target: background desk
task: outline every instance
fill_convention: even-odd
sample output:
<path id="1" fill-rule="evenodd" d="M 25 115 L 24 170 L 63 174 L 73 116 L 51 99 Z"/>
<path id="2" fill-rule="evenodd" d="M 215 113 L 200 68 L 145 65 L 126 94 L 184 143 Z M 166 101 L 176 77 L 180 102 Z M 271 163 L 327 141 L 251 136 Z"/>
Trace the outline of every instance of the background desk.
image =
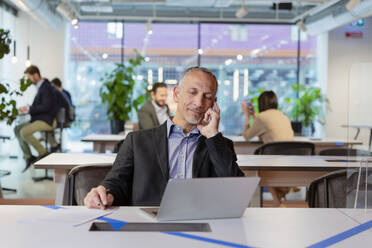
<path id="1" fill-rule="evenodd" d="M 326 149 L 341 148 L 346 148 L 350 146 L 356 145 L 360 145 L 364 144 L 360 141 L 354 140 L 349 140 L 327 139 L 329 138 L 321 139 L 312 139 L 307 137 L 303 137 L 295 136 L 295 141 L 312 142 L 315 146 L 315 153 L 318 154 L 322 150 Z M 234 149 L 237 154 L 253 154 L 256 149 L 263 144 L 257 137 L 248 141 L 242 136 L 225 136 L 230 139 L 234 142 Z"/>
<path id="2" fill-rule="evenodd" d="M 54 182 L 58 184 L 56 195 L 56 199 L 55 204 L 59 205 L 63 205 L 68 203 L 68 186 L 69 188 L 68 179 L 68 174 L 70 170 L 76 166 L 83 165 L 112 165 L 116 157 L 116 154 L 100 154 L 78 153 L 53 153 L 36 162 L 34 165 L 36 169 L 54 169 Z"/>
<path id="3" fill-rule="evenodd" d="M 210 240 L 230 242 L 239 245 L 234 247 L 284 247 L 288 248 L 295 247 L 306 247 L 316 243 L 360 225 L 359 221 L 349 215 L 361 215 L 361 210 L 350 210 L 346 212 L 336 209 L 266 209 L 248 208 L 242 218 L 234 219 L 206 220 L 196 222 L 208 222 L 213 232 L 208 233 L 187 233 Z M 58 247 L 78 247 L 82 248 L 103 247 L 152 247 L 175 247 L 179 248 L 188 247 L 233 247 L 195 239 L 158 232 L 89 232 L 90 223 L 75 227 L 52 225 L 35 225 L 23 223 L 19 221 L 29 219 L 38 214 L 54 211 L 69 211 L 69 209 L 55 210 L 40 206 L 11 206 L 0 206 L 0 217 L 1 221 L 0 230 L 2 236 L 1 243 L 2 247 L 16 248 L 34 246 L 36 245 L 41 248 Z M 134 207 L 121 207 L 106 217 L 128 222 L 153 222 L 148 217 L 141 213 L 139 209 Z M 372 231 L 369 229 L 337 243 L 333 247 L 368 247 L 372 242 Z M 365 220 L 369 222 L 372 210 L 368 210 Z"/>
<path id="4" fill-rule="evenodd" d="M 261 186 L 308 186 L 312 180 L 327 173 L 338 169 L 342 169 L 350 167 L 358 167 L 360 163 L 332 162 L 327 162 L 324 160 L 328 158 L 343 159 L 347 159 L 347 157 L 292 156 L 266 155 L 238 155 L 238 164 L 243 171 L 248 176 L 257 176 L 261 177 Z M 35 163 L 35 168 L 40 169 L 54 169 L 55 173 L 54 181 L 58 184 L 56 196 L 56 204 L 62 205 L 67 204 L 68 196 L 68 189 L 69 185 L 67 181 L 67 176 L 69 172 L 73 167 L 81 165 L 112 165 L 116 157 L 116 154 L 97 154 L 65 153 L 53 153 Z M 259 206 L 256 202 L 255 206 Z"/>
<path id="5" fill-rule="evenodd" d="M 93 142 L 93 150 L 94 152 L 105 153 L 107 149 L 108 150 L 113 151 L 115 144 L 125 139 L 126 135 L 122 135 L 118 134 L 117 135 L 111 134 L 92 134 L 86 136 L 81 139 L 81 141 L 86 142 Z"/>
<path id="6" fill-rule="evenodd" d="M 337 156 L 339 157 L 325 156 L 295 156 L 273 155 L 238 155 L 238 164 L 247 176 L 257 176 L 261 177 L 260 186 L 270 186 L 275 187 L 286 186 L 290 187 L 297 186 L 308 186 L 316 178 L 333 171 L 348 168 L 358 168 L 361 164 L 358 162 L 327 162 L 326 159 L 343 160 L 347 160 L 349 157 Z"/>

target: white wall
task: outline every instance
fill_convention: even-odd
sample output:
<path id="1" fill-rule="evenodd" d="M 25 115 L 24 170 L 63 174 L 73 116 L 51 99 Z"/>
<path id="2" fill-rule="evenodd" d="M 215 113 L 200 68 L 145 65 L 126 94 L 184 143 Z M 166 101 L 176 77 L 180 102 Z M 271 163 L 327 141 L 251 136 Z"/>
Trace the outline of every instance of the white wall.
<path id="1" fill-rule="evenodd" d="M 16 19 L 9 14 L 4 14 L 4 27 L 11 30 L 12 39 L 15 39 L 17 43 L 17 49 L 16 47 L 18 61 L 15 65 L 11 63 L 11 58 L 13 55 L 13 43 L 11 47 L 11 54 L 7 55 L 1 61 L 0 70 L 0 77 L 2 81 L 4 80 L 9 81 L 13 84 L 17 84 L 22 76 L 26 67 L 25 62 L 27 58 L 27 46 L 29 43 L 31 63 L 39 67 L 42 77 L 46 77 L 50 80 L 58 76 L 63 82 L 64 70 L 64 57 L 65 29 L 55 30 L 41 25 L 31 17 L 20 11 Z M 18 105 L 22 105 L 25 103 L 32 103 L 33 98 L 35 91 L 31 86 L 23 98 L 17 101 Z"/>
<path id="2" fill-rule="evenodd" d="M 341 138 L 353 137 L 355 133 L 354 129 L 349 130 L 340 126 L 349 123 L 353 125 L 353 120 L 349 119 L 349 105 L 350 97 L 354 98 L 357 96 L 350 96 L 350 92 L 349 87 L 359 87 L 354 84 L 349 86 L 349 78 L 350 70 L 352 65 L 358 63 L 372 62 L 372 18 L 366 18 L 364 27 L 353 27 L 348 25 L 329 32 L 329 41 L 328 74 L 328 87 L 327 91 L 331 109 L 327 114 L 326 132 L 328 137 Z M 363 38 L 345 38 L 345 32 L 363 32 Z M 369 137 L 369 130 L 362 130 L 360 136 L 366 145 Z M 372 92 L 372 84 L 371 82 L 369 89 L 364 89 L 367 91 Z M 359 124 L 372 125 L 372 123 L 357 123 Z M 372 110 L 368 112 L 372 114 Z"/>

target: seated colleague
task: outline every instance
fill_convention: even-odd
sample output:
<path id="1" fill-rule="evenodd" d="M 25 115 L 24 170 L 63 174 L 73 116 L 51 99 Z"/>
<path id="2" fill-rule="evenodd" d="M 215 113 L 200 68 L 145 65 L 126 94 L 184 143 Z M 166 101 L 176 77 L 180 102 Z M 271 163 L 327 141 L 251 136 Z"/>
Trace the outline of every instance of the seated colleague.
<path id="1" fill-rule="evenodd" d="M 57 89 L 66 97 L 67 97 L 68 100 L 70 105 L 73 106 L 71 95 L 67 90 L 63 89 L 62 84 L 62 83 L 59 78 L 54 78 L 51 82 L 52 85 Z"/>
<path id="2" fill-rule="evenodd" d="M 151 94 L 152 101 L 146 103 L 139 109 L 138 113 L 139 129 L 141 130 L 145 129 L 149 129 L 157 127 L 165 122 L 169 117 L 169 109 L 166 103 L 167 95 L 167 87 L 165 83 L 158 83 L 160 82 L 154 84 L 152 89 Z"/>
<path id="3" fill-rule="evenodd" d="M 37 87 L 37 93 L 31 106 L 24 106 L 18 109 L 23 114 L 29 113 L 31 116 L 31 121 L 18 125 L 13 129 L 23 152 L 26 163 L 25 172 L 31 165 L 31 164 L 47 154 L 46 149 L 41 145 L 40 141 L 33 136 L 34 132 L 45 131 L 51 131 L 56 127 L 55 114 L 54 93 L 54 89 L 46 79 L 42 79 L 38 67 L 31 65 L 24 72 L 29 80 Z M 35 148 L 38 153 L 39 157 L 32 156 L 29 145 L 30 144 Z M 55 143 L 54 138 L 50 136 L 51 144 Z"/>
<path id="4" fill-rule="evenodd" d="M 258 136 L 264 143 L 280 141 L 292 141 L 294 138 L 294 133 L 292 129 L 290 121 L 286 115 L 277 109 L 278 105 L 277 97 L 273 91 L 265 91 L 259 96 L 258 101 L 259 114 L 256 117 L 254 109 L 251 103 L 247 106 L 243 101 L 241 105 L 243 112 L 245 115 L 245 120 L 244 127 L 242 135 L 248 140 L 256 136 Z M 250 116 L 254 117 L 253 118 L 253 123 L 251 128 L 250 124 Z"/>
<path id="5" fill-rule="evenodd" d="M 59 96 L 60 95 L 65 99 L 61 99 L 62 105 L 61 107 L 64 107 L 66 112 L 65 111 L 66 114 L 64 127 L 69 127 L 74 120 L 75 118 L 74 106 L 73 106 L 71 97 L 70 93 L 66 90 L 62 88 L 62 84 L 60 80 L 58 78 L 54 78 L 51 82 L 51 84 L 60 92 Z M 67 104 L 65 104 L 65 101 L 67 101 Z"/>
<path id="6" fill-rule="evenodd" d="M 258 106 L 260 114 L 255 116 L 254 108 L 250 102 L 247 107 L 243 100 L 241 106 L 245 116 L 245 121 L 243 135 L 247 140 L 257 136 L 265 143 L 281 141 L 294 141 L 294 133 L 292 129 L 290 121 L 286 115 L 277 109 L 278 107 L 277 95 L 272 91 L 265 91 L 258 97 Z M 280 201 L 287 193 L 299 191 L 300 189 L 296 187 L 267 187 L 273 197 L 276 206 L 280 206 L 281 202 Z M 249 118 L 251 116 L 254 118 L 252 126 L 250 128 Z"/>
<path id="7" fill-rule="evenodd" d="M 92 189 L 87 195 L 84 200 L 85 205 L 90 208 L 101 208 L 112 205 L 126 205 L 149 206 L 159 205 L 166 186 L 169 179 L 178 178 L 220 177 L 243 176 L 242 172 L 238 167 L 232 141 L 225 138 L 218 130 L 220 115 L 220 110 L 216 103 L 217 80 L 213 73 L 204 67 L 193 67 L 186 70 L 181 77 L 179 85 L 174 87 L 173 94 L 175 102 L 178 104 L 176 114 L 172 120 L 168 119 L 165 123 L 155 129 L 142 130 L 129 133 L 120 149 L 112 169 L 98 187 Z"/>

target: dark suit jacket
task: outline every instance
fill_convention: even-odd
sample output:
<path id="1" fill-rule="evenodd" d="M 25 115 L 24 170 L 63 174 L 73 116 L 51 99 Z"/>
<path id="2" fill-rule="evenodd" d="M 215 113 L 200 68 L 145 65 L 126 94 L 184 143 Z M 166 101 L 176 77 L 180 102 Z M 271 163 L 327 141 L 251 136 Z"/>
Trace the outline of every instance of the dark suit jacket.
<path id="1" fill-rule="evenodd" d="M 54 119 L 56 115 L 56 111 L 54 101 L 54 88 L 47 79 L 43 79 L 42 85 L 40 87 L 36 95 L 32 104 L 29 109 L 29 113 L 31 116 L 31 122 L 38 120 L 44 121 L 45 122 L 52 126 L 53 122 Z"/>
<path id="2" fill-rule="evenodd" d="M 64 94 L 68 99 L 70 105 L 73 106 L 74 106 L 72 102 L 71 94 L 66 90 L 64 89 L 62 89 L 62 94 Z"/>
<path id="3" fill-rule="evenodd" d="M 163 124 L 164 123 L 159 123 L 159 120 L 158 120 L 155 108 L 152 103 L 151 101 L 146 103 L 139 109 L 138 113 L 139 129 L 141 130 L 145 129 L 149 129 L 157 127 L 161 124 Z M 167 113 L 169 117 L 169 109 L 167 105 L 166 104 L 167 109 Z"/>
<path id="4" fill-rule="evenodd" d="M 169 178 L 167 126 L 166 123 L 157 128 L 129 133 L 126 138 L 120 149 L 112 169 L 107 175 L 101 184 L 113 194 L 114 198 L 114 205 L 155 206 L 160 205 L 161 199 Z M 213 137 L 208 139 L 201 136 L 194 154 L 193 163 L 193 178 L 208 177 L 223 177 L 242 176 L 244 175 L 237 165 L 232 141 L 225 138 L 220 133 Z"/>

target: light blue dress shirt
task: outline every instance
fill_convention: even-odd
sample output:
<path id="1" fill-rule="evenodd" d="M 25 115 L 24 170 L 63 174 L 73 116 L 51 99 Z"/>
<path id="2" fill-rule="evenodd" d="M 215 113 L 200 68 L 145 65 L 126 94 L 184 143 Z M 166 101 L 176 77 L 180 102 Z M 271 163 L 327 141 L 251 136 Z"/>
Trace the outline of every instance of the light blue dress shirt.
<path id="1" fill-rule="evenodd" d="M 167 121 L 168 150 L 169 168 L 169 175 L 170 179 L 177 178 L 181 178 L 185 179 L 188 178 L 192 178 L 192 166 L 194 154 L 198 143 L 198 139 L 202 136 L 196 126 L 188 135 L 184 134 L 182 127 L 174 125 L 174 124 L 169 118 Z"/>

